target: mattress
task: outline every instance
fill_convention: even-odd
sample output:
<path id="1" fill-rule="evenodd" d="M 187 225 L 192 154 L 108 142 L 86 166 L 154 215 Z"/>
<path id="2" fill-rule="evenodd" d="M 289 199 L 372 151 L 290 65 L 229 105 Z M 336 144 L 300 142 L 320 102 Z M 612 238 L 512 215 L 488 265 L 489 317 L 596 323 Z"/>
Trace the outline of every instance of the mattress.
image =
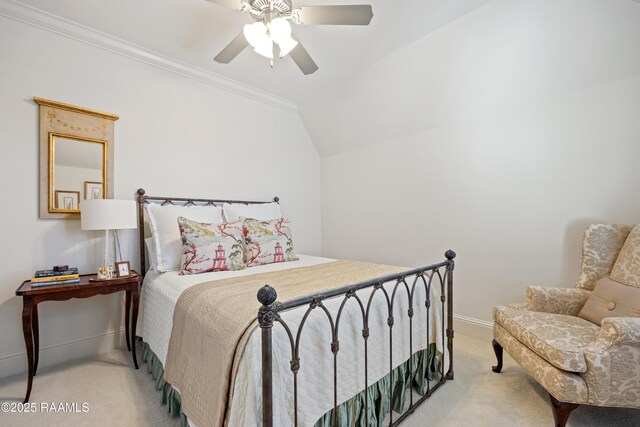
<path id="1" fill-rule="evenodd" d="M 164 365 L 165 364 L 173 320 L 174 307 L 182 292 L 190 286 L 209 281 L 326 263 L 333 259 L 300 255 L 298 261 L 265 265 L 239 271 L 230 271 L 180 276 L 177 272 L 157 273 L 150 270 L 145 277 L 142 289 L 141 336 Z M 333 407 L 333 375 L 334 359 L 331 350 L 331 328 L 326 316 L 319 310 L 314 310 L 307 319 L 301 339 L 300 358 L 300 370 L 298 374 L 298 421 L 300 426 L 311 426 Z M 337 358 L 338 386 L 338 404 L 350 399 L 364 389 L 364 341 L 362 337 L 362 317 L 359 305 L 353 300 L 345 305 L 339 327 L 340 350 Z M 243 353 L 237 373 L 231 407 L 227 420 L 230 426 L 261 426 L 261 338 L 258 327 L 251 335 Z M 293 426 L 293 376 L 290 370 L 291 348 L 287 334 L 281 326 L 276 324 L 273 331 L 273 350 L 274 426 Z M 413 323 L 413 352 L 427 348 L 429 343 L 434 343 L 447 362 L 446 348 L 443 344 L 441 291 L 439 283 L 431 288 L 431 307 L 428 330 L 424 303 L 426 292 L 423 286 L 416 286 Z M 368 384 L 372 384 L 390 372 L 388 312 L 386 299 L 380 294 L 373 299 L 369 323 L 370 335 L 369 339 Z M 409 358 L 409 320 L 407 314 L 409 306 L 407 292 L 398 288 L 394 308 L 394 322 L 392 366 L 397 367 Z M 295 333 L 308 307 L 304 306 L 281 313 L 282 318 Z M 343 298 L 324 300 L 324 305 L 335 317 Z M 358 290 L 358 295 L 366 304 L 372 289 Z M 388 283 L 384 285 L 391 298 L 394 283 Z M 256 299 L 256 313 L 259 306 Z"/>

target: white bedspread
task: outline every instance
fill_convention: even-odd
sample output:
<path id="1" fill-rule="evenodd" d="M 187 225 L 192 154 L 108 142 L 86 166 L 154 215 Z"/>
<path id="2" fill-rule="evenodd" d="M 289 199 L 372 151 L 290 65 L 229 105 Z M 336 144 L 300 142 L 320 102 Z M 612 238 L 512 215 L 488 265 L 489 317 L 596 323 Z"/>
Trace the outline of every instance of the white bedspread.
<path id="1" fill-rule="evenodd" d="M 299 261 L 260 266 L 240 271 L 220 272 L 181 276 L 177 272 L 159 273 L 149 271 L 145 277 L 142 292 L 141 330 L 143 338 L 164 365 L 171 332 L 174 307 L 181 293 L 190 286 L 209 281 L 331 262 L 331 259 L 300 255 Z M 321 309 L 316 309 L 308 318 L 302 335 L 300 353 L 300 370 L 298 374 L 298 420 L 300 426 L 312 426 L 320 417 L 333 408 L 333 355 L 330 348 L 331 338 L 329 322 Z M 339 328 L 340 350 L 338 354 L 338 404 L 351 398 L 364 389 L 364 346 L 362 336 L 362 317 L 359 306 L 353 298 L 345 306 Z M 251 335 L 244 351 L 237 374 L 228 426 L 261 426 L 261 339 L 258 327 Z M 293 376 L 290 370 L 291 351 L 288 337 L 282 326 L 275 324 L 273 333 L 274 426 L 293 426 Z M 389 373 L 389 336 L 387 322 L 387 303 L 382 292 L 378 291 L 373 301 L 369 323 L 370 330 L 368 374 L 369 386 Z M 394 305 L 393 363 L 394 369 L 409 358 L 409 339 L 408 298 L 405 290 L 398 288 Z M 413 352 L 427 347 L 426 312 L 424 307 L 425 295 L 424 286 L 415 287 L 413 326 Z M 435 280 L 431 290 L 430 343 L 435 342 L 438 350 L 446 355 L 441 333 L 442 311 L 439 280 Z M 281 313 L 294 335 L 307 307 L 302 307 Z M 343 297 L 325 301 L 324 304 L 335 319 Z M 366 307 L 371 288 L 357 292 Z M 384 286 L 391 298 L 393 283 L 388 283 Z M 414 281 L 411 276 L 407 281 L 410 287 Z M 260 304 L 256 301 L 256 312 Z M 448 366 L 445 362 L 445 373 Z"/>

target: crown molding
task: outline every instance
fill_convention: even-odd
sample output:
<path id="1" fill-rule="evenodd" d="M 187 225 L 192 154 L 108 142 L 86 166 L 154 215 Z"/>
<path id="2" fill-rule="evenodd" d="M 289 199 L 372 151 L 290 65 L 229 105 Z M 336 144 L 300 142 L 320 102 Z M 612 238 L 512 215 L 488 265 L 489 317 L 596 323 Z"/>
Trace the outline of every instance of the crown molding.
<path id="1" fill-rule="evenodd" d="M 0 0 L 0 15 L 7 18 L 105 50 L 194 80 L 290 112 L 298 114 L 298 106 L 296 102 L 244 84 L 196 66 L 190 65 L 89 27 L 14 0 Z"/>

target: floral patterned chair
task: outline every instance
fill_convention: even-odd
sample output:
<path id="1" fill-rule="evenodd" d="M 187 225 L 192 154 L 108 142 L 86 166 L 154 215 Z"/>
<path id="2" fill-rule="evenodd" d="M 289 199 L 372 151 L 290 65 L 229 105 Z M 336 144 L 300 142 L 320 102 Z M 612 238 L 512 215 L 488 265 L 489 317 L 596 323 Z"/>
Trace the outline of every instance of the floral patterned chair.
<path id="1" fill-rule="evenodd" d="M 495 307 L 493 312 L 494 324 L 493 346 L 498 362 L 492 371 L 499 373 L 502 368 L 503 349 L 549 392 L 556 426 L 564 426 L 571 412 L 581 404 L 599 406 L 640 408 L 640 225 L 594 224 L 586 230 L 583 245 L 582 270 L 575 288 L 549 288 L 534 286 L 527 288 L 527 301 L 522 304 Z"/>

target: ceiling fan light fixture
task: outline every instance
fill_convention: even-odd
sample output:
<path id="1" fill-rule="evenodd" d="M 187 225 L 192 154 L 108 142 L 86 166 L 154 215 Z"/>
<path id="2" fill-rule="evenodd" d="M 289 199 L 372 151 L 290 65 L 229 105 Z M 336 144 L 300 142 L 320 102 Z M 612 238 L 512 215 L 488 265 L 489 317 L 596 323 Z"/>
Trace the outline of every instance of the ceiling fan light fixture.
<path id="1" fill-rule="evenodd" d="M 270 59 L 273 59 L 273 43 L 271 39 L 266 39 L 266 41 L 255 46 L 254 47 L 254 51 L 259 54 Z"/>
<path id="2" fill-rule="evenodd" d="M 269 36 L 267 26 L 262 22 L 255 22 L 254 24 L 245 24 L 243 31 L 245 37 L 248 43 L 253 47 L 255 52 L 268 58 L 273 59 L 273 41 Z"/>
<path id="3" fill-rule="evenodd" d="M 373 16 L 372 6 L 368 4 L 352 5 L 329 5 L 292 7 L 293 0 L 207 0 L 210 2 L 248 13 L 255 22 L 244 26 L 243 32 L 235 37 L 214 59 L 218 63 L 227 64 L 241 53 L 244 49 L 250 45 L 256 53 L 271 59 L 271 65 L 273 69 L 274 43 L 278 45 L 278 53 L 281 58 L 289 55 L 305 76 L 318 71 L 318 66 L 301 43 L 292 37 L 291 21 L 299 25 L 369 25 Z"/>
<path id="4" fill-rule="evenodd" d="M 256 22 L 252 24 L 246 24 L 243 29 L 244 35 L 247 41 L 254 49 L 257 45 L 264 44 L 265 40 L 269 40 L 269 37 L 267 33 L 267 29 L 266 25 L 262 22 Z"/>
<path id="5" fill-rule="evenodd" d="M 292 31 L 291 26 L 287 20 L 283 18 L 276 18 L 267 23 L 269 34 L 272 40 L 277 43 L 280 43 L 280 41 L 291 37 Z"/>
<path id="6" fill-rule="evenodd" d="M 280 56 L 283 57 L 287 55 L 298 45 L 298 41 L 294 40 L 293 38 L 289 36 L 288 38 L 280 40 L 278 43 L 280 50 Z"/>
<path id="7" fill-rule="evenodd" d="M 297 46 L 298 42 L 291 37 L 292 31 L 290 23 L 285 18 L 276 18 L 267 23 L 268 31 L 269 35 L 273 41 L 279 45 L 280 51 L 280 57 L 283 57 L 287 55 Z"/>

